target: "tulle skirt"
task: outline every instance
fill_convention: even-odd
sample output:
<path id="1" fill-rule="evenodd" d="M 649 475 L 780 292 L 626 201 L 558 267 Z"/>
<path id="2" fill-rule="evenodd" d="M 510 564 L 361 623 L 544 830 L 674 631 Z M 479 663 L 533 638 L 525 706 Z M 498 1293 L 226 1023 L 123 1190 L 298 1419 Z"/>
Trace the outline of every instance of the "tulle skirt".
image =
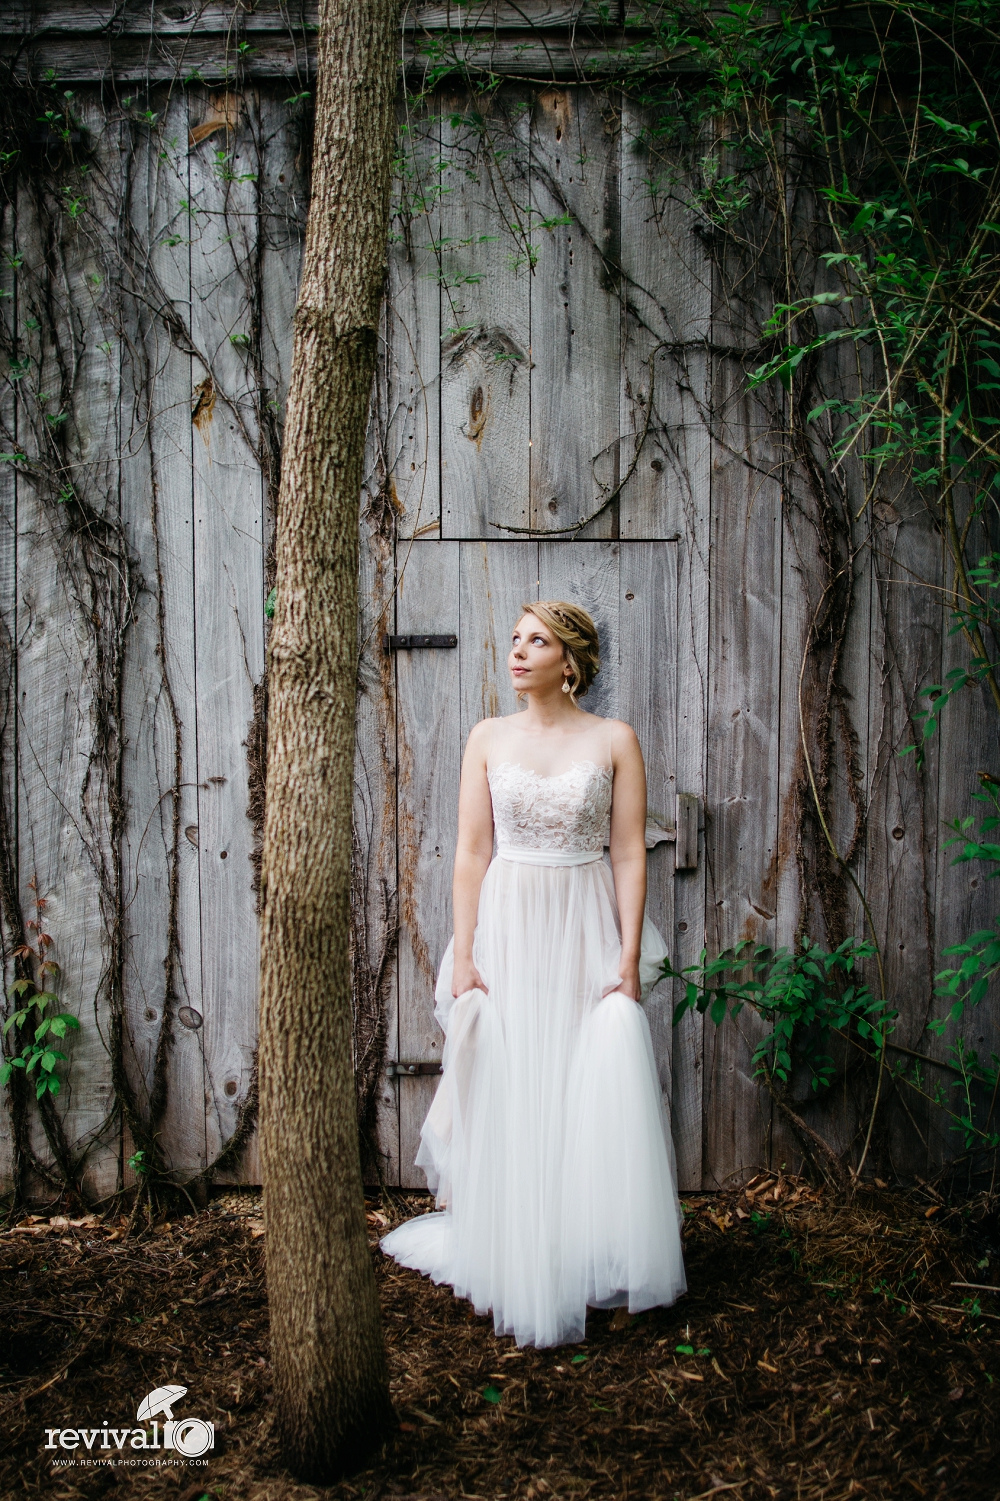
<path id="1" fill-rule="evenodd" d="M 435 1014 L 445 1034 L 442 1077 L 423 1125 L 416 1159 L 441 1209 L 412 1219 L 384 1236 L 379 1245 L 398 1262 L 450 1285 L 482 1314 L 492 1309 L 496 1333 L 513 1336 L 518 1345 L 550 1346 L 584 1339 L 586 1308 L 625 1306 L 632 1312 L 673 1303 L 686 1288 L 672 1142 L 660 1090 L 647 1018 L 640 1004 L 618 992 L 620 940 L 612 874 L 604 860 L 573 866 L 532 865 L 496 857 L 483 881 L 474 944 L 475 964 L 487 987 L 452 998 L 453 947 L 449 943 L 437 980 Z M 640 971 L 644 997 L 655 981 L 667 950 L 655 926 L 644 919 Z"/>

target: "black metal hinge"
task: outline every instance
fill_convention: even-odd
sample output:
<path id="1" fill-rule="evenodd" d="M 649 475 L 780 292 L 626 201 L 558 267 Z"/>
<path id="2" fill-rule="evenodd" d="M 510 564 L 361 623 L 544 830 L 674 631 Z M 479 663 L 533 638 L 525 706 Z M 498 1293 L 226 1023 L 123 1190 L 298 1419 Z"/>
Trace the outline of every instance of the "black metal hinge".
<path id="1" fill-rule="evenodd" d="M 386 652 L 432 648 L 456 648 L 458 643 L 457 635 L 431 634 L 395 634 L 383 636 L 383 647 Z"/>
<path id="2" fill-rule="evenodd" d="M 437 1060 L 428 1061 L 410 1062 L 391 1060 L 386 1064 L 386 1071 L 390 1076 L 405 1075 L 439 1075 L 442 1071 L 442 1064 Z"/>

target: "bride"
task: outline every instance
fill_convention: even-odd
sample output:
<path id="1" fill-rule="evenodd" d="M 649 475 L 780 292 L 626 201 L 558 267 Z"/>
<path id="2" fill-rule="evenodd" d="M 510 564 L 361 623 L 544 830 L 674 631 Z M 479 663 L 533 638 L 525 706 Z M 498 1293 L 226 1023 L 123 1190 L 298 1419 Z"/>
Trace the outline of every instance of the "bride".
<path id="1" fill-rule="evenodd" d="M 470 1300 L 479 1314 L 492 1309 L 497 1334 L 513 1335 L 518 1345 L 552 1346 L 585 1338 L 586 1307 L 642 1309 L 673 1303 L 686 1288 L 672 1145 L 642 1003 L 659 974 L 667 948 L 646 916 L 645 770 L 637 738 L 629 725 L 585 712 L 578 704 L 599 669 L 598 638 L 592 618 L 579 606 L 556 601 L 526 605 L 513 633 L 508 665 L 523 712 L 482 721 L 470 733 L 462 769 L 453 892 L 454 934 L 441 963 L 434 1012 L 444 1032 L 443 1073 L 423 1125 L 417 1156 L 439 1209 L 409 1220 L 380 1239 L 382 1250 Z"/>

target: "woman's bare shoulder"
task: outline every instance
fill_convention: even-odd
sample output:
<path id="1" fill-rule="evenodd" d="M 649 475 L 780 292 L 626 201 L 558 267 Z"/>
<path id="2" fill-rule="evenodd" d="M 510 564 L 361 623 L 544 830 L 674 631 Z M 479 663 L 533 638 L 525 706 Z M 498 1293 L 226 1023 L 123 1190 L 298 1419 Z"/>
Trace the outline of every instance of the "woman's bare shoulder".
<path id="1" fill-rule="evenodd" d="M 498 717 L 482 719 L 470 728 L 466 744 L 467 749 L 474 752 L 485 751 L 488 747 L 495 727 L 502 722 Z"/>
<path id="2" fill-rule="evenodd" d="M 617 752 L 624 752 L 638 747 L 638 739 L 633 729 L 627 722 L 617 719 L 607 719 L 605 722 L 609 728 L 611 736 L 612 749 Z"/>

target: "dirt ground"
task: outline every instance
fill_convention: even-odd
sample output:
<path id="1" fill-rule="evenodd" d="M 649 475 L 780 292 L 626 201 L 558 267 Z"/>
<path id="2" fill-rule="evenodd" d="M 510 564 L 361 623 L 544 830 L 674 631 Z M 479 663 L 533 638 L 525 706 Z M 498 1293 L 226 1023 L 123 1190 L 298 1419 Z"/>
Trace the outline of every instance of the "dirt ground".
<path id="1" fill-rule="evenodd" d="M 366 1470 L 327 1489 L 298 1485 L 284 1472 L 272 1442 L 263 1231 L 258 1201 L 244 1192 L 215 1199 L 205 1211 L 128 1238 L 125 1223 L 56 1215 L 23 1219 L 0 1236 L 0 1497 L 43 1495 L 64 1501 L 105 1496 L 255 1501 L 496 1498 L 690 1501 L 731 1491 L 740 1501 L 809 1501 L 853 1497 L 1000 1498 L 1000 1203 L 995 1199 L 948 1205 L 930 1188 L 908 1192 L 868 1190 L 840 1203 L 794 1179 L 762 1175 L 746 1191 L 685 1201 L 689 1292 L 674 1308 L 637 1315 L 594 1313 L 583 1344 L 538 1352 L 494 1336 L 491 1319 L 381 1255 L 374 1243 L 385 1227 L 428 1206 L 418 1194 L 368 1203 L 398 1427 Z M 86 1448 L 45 1450 L 46 1428 L 132 1428 L 139 1402 L 151 1389 L 172 1383 L 189 1388 L 175 1415 L 214 1421 L 216 1445 L 203 1461 L 158 1468 L 101 1461 L 98 1437 L 88 1467 Z M 124 1458 L 145 1458 L 125 1444 Z"/>

